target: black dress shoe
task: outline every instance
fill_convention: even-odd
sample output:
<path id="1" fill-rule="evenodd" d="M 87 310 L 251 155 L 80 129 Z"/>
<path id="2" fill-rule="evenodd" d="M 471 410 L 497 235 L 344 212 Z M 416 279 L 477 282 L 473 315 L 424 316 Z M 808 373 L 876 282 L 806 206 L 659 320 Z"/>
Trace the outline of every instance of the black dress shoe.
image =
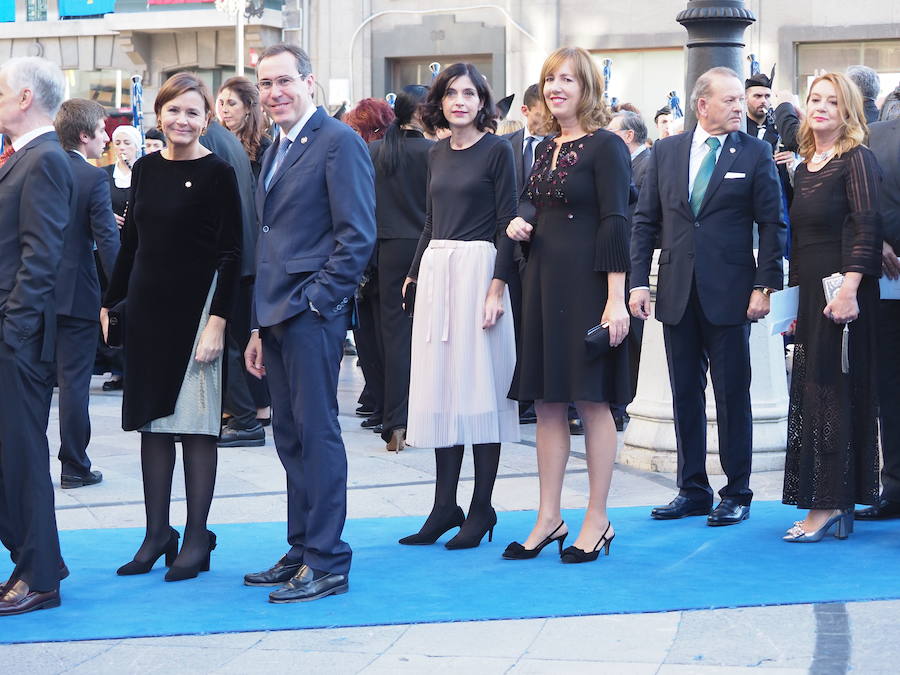
<path id="1" fill-rule="evenodd" d="M 41 609 L 46 609 L 60 606 L 60 594 L 58 589 L 44 592 L 38 591 L 32 591 L 24 581 L 18 580 L 13 583 L 8 584 L 4 587 L 3 592 L 0 596 L 0 616 L 23 614 Z"/>
<path id="2" fill-rule="evenodd" d="M 519 424 L 532 424 L 536 423 L 537 419 L 536 413 L 532 405 L 528 407 L 519 413 Z"/>
<path id="3" fill-rule="evenodd" d="M 123 389 L 123 381 L 122 377 L 117 379 L 112 379 L 107 381 L 102 384 L 102 390 L 107 392 L 112 391 L 119 391 Z"/>
<path id="4" fill-rule="evenodd" d="M 584 435 L 584 427 L 581 419 L 575 418 L 569 420 L 569 429 L 570 435 L 580 436 Z"/>
<path id="5" fill-rule="evenodd" d="M 683 495 L 679 494 L 667 505 L 654 508 L 651 513 L 652 518 L 661 520 L 676 519 L 692 516 L 705 516 L 709 514 L 711 509 L 711 503 L 697 500 L 693 500 Z"/>
<path id="6" fill-rule="evenodd" d="M 303 565 L 290 580 L 278 589 L 269 593 L 269 602 L 279 604 L 283 603 L 302 602 L 316 600 L 331 595 L 345 594 L 349 589 L 349 582 L 348 575 L 331 573 L 317 573 L 307 565 Z"/>
<path id="7" fill-rule="evenodd" d="M 880 520 L 896 518 L 900 517 L 900 503 L 891 501 L 880 497 L 875 505 L 862 509 L 856 510 L 854 515 L 856 520 Z"/>
<path id="8" fill-rule="evenodd" d="M 99 471 L 91 471 L 87 476 L 69 475 L 61 474 L 61 489 L 70 489 L 79 488 L 85 486 L 94 485 L 103 481 L 103 474 Z"/>
<path id="9" fill-rule="evenodd" d="M 623 413 L 622 415 L 614 415 L 614 421 L 617 431 L 620 432 L 624 431 L 628 424 L 630 418 L 627 414 Z"/>
<path id="10" fill-rule="evenodd" d="M 240 428 L 229 423 L 229 424 L 222 428 L 217 444 L 218 447 L 253 447 L 264 446 L 266 441 L 266 435 L 262 425 L 258 423 L 251 427 L 247 428 Z"/>
<path id="11" fill-rule="evenodd" d="M 304 564 L 301 562 L 292 562 L 284 555 L 276 564 L 267 570 L 261 572 L 246 574 L 244 577 L 244 584 L 248 586 L 279 586 L 285 583 L 291 579 Z"/>
<path id="12" fill-rule="evenodd" d="M 382 417 L 379 413 L 379 415 L 373 415 L 369 417 L 361 422 L 360 426 L 365 429 L 372 429 L 378 427 L 382 425 Z"/>
<path id="13" fill-rule="evenodd" d="M 208 549 L 204 557 L 192 565 L 178 565 L 177 562 L 173 563 L 164 577 L 164 581 L 169 582 L 181 581 L 197 577 L 201 571 L 206 572 L 210 571 L 211 553 L 217 546 L 217 536 L 211 531 L 207 530 L 208 542 Z"/>
<path id="14" fill-rule="evenodd" d="M 716 507 L 708 517 L 707 524 L 710 526 L 724 526 L 737 524 L 749 518 L 750 512 L 750 504 L 741 504 L 731 498 L 723 498 L 721 502 Z"/>
<path id="15" fill-rule="evenodd" d="M 359 405 L 355 410 L 355 414 L 360 417 L 367 418 L 373 415 L 376 411 L 371 406 L 365 405 Z"/>

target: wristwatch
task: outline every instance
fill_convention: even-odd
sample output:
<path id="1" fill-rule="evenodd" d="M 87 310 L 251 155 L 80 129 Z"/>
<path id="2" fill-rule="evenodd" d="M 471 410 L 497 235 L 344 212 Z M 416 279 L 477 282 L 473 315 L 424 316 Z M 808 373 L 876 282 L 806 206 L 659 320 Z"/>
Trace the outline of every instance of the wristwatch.
<path id="1" fill-rule="evenodd" d="M 776 291 L 775 289 L 767 287 L 759 287 L 755 290 L 758 290 L 767 298 Z"/>

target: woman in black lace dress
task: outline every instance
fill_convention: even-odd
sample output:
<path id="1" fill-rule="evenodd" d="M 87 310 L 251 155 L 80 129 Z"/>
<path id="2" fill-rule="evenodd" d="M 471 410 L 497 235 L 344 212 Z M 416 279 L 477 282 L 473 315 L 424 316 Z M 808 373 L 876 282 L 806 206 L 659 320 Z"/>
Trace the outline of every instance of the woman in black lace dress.
<path id="1" fill-rule="evenodd" d="M 807 114 L 800 131 L 800 152 L 806 160 L 796 170 L 794 199 L 791 207 L 792 239 L 790 286 L 800 286 L 799 310 L 796 324 L 783 501 L 808 510 L 805 520 L 797 522 L 783 539 L 790 542 L 816 542 L 834 528 L 835 535 L 844 539 L 852 530 L 853 504 L 874 504 L 878 487 L 878 452 L 876 428 L 876 333 L 882 241 L 878 211 L 879 169 L 873 155 L 862 143 L 866 134 L 861 95 L 842 74 L 827 74 L 814 81 L 807 100 Z M 844 274 L 843 284 L 834 299 L 826 303 L 822 280 L 836 272 Z"/>

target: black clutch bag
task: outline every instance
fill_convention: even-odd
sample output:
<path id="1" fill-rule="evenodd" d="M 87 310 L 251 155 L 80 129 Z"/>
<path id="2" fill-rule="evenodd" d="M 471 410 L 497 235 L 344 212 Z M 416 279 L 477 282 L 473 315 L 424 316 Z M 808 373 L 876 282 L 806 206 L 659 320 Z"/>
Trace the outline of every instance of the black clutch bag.
<path id="1" fill-rule="evenodd" d="M 123 346 L 124 336 L 126 305 L 126 301 L 122 300 L 114 306 L 108 310 L 108 320 L 107 337 L 106 342 L 109 347 L 116 348 L 120 348 Z"/>
<path id="2" fill-rule="evenodd" d="M 584 338 L 587 355 L 589 359 L 596 359 L 609 353 L 611 349 L 608 324 L 600 324 L 588 330 Z"/>
<path id="3" fill-rule="evenodd" d="M 406 314 L 412 319 L 414 309 L 416 294 L 417 282 L 410 282 L 407 286 L 403 298 L 403 308 Z"/>

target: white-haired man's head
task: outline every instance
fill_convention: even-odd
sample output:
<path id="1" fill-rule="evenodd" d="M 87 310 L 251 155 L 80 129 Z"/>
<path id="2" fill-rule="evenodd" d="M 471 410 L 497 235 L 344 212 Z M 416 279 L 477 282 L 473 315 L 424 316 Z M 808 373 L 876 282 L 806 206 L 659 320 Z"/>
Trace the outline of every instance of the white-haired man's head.
<path id="1" fill-rule="evenodd" d="M 36 127 L 51 124 L 63 101 L 65 90 L 65 80 L 61 69 L 55 64 L 45 59 L 37 57 L 17 57 L 7 60 L 0 68 L 0 131 L 14 138 Z"/>

